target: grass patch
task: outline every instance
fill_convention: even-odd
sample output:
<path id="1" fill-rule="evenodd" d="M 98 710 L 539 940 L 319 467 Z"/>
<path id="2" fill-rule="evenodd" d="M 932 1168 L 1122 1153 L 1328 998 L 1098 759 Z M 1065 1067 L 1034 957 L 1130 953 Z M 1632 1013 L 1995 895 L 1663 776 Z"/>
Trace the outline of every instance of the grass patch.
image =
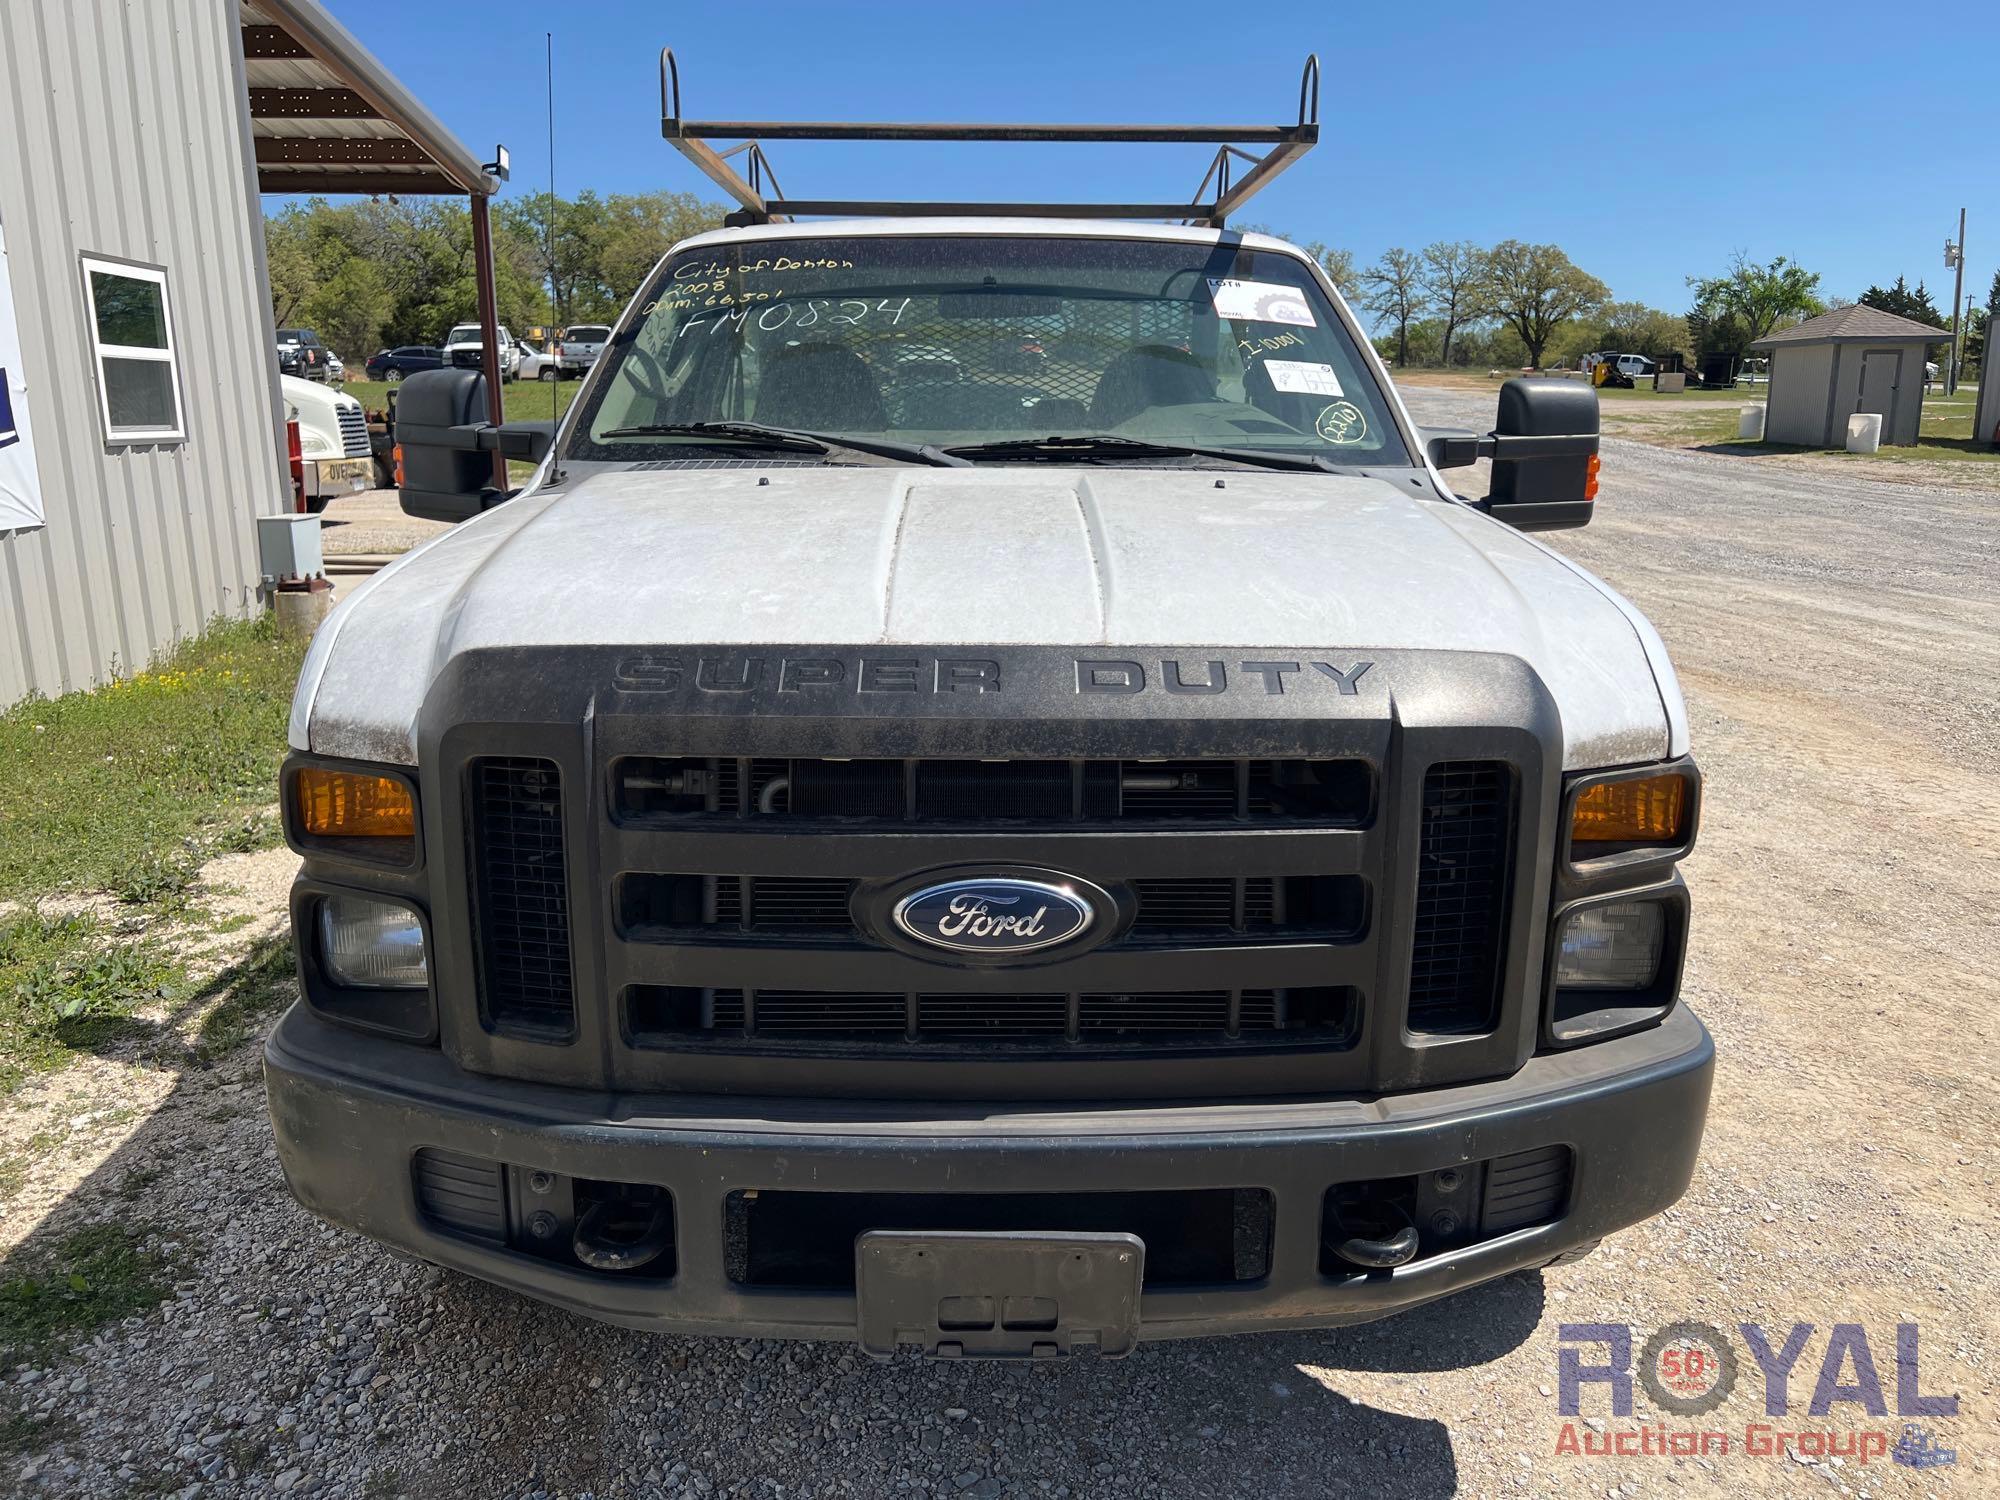
<path id="1" fill-rule="evenodd" d="M 79 1053 L 100 1053 L 117 1043 L 165 1032 L 177 1055 L 200 1065 L 215 1062 L 256 1035 L 264 1018 L 291 998 L 295 973 L 288 937 L 269 936 L 219 974 L 203 978 L 156 939 L 118 940 L 91 916 L 47 916 L 29 913 L 0 921 L 0 1097 L 33 1074 L 61 1068 Z M 174 1038 L 172 1023 L 209 1005 L 186 1052 Z M 147 1007 L 166 1012 L 168 1026 L 136 1014 Z M 7 1168 L 0 1163 L 0 1191 L 6 1191 Z"/>
<path id="2" fill-rule="evenodd" d="M 1845 449 L 1774 443 L 1738 437 L 1738 408 L 1637 413 L 1620 407 L 1606 413 L 1605 433 L 1664 446 L 1702 449 L 1741 456 L 1818 453 L 1857 465 L 1938 461 L 1976 464 L 2000 464 L 2000 450 L 1970 437 L 1970 414 L 1932 413 L 1927 403 L 1920 429 L 1920 442 L 1906 446 L 1883 445 L 1875 454 L 1849 454 Z"/>
<path id="3" fill-rule="evenodd" d="M 71 1440 L 77 1435 L 78 1427 L 73 1418 L 67 1416 L 15 1411 L 0 1416 L 0 1454 L 16 1455 L 51 1446 L 54 1442 Z"/>
<path id="4" fill-rule="evenodd" d="M 516 382 L 503 386 L 502 402 L 504 416 L 509 422 L 547 420 L 552 416 L 550 385 L 539 382 Z M 384 382 L 350 380 L 338 389 L 359 400 L 367 410 L 379 410 L 387 407 L 387 394 L 393 388 Z M 566 380 L 555 384 L 555 392 L 561 411 L 566 413 L 581 389 L 582 381 Z"/>
<path id="5" fill-rule="evenodd" d="M 178 1266 L 149 1244 L 152 1231 L 145 1225 L 97 1224 L 78 1229 L 45 1250 L 18 1253 L 7 1262 L 0 1280 L 0 1365 L 38 1359 L 53 1351 L 59 1342 L 129 1315 L 148 1311 L 169 1295 Z"/>
<path id="6" fill-rule="evenodd" d="M 267 616 L 254 621 L 223 623 L 172 651 L 148 670 L 91 691 L 23 702 L 0 716 L 0 897 L 31 902 L 58 890 L 102 890 L 148 906 L 169 906 L 184 899 L 202 862 L 217 853 L 274 843 L 276 826 L 260 811 L 272 801 L 293 689 L 303 657 L 304 643 L 279 634 Z"/>
<path id="7" fill-rule="evenodd" d="M 76 1053 L 97 1051 L 142 1029 L 135 1019 L 136 1011 L 157 1001 L 175 1005 L 190 990 L 190 978 L 182 963 L 149 940 L 120 941 L 106 937 L 99 921 L 87 915 L 46 916 L 31 912 L 0 920 L 0 1093 L 10 1091 L 31 1073 L 62 1066 Z"/>
<path id="8" fill-rule="evenodd" d="M 119 1182 L 117 1189 L 121 1197 L 128 1199 L 140 1196 L 162 1177 L 164 1169 L 148 1167 L 133 1168 L 124 1173 Z"/>
<path id="9" fill-rule="evenodd" d="M 294 993 L 296 969 L 289 936 L 281 934 L 262 939 L 243 958 L 222 973 L 208 989 L 223 996 L 203 1019 L 193 1047 L 196 1060 L 206 1064 L 229 1053 L 258 1033 L 262 1019 L 287 1002 Z"/>

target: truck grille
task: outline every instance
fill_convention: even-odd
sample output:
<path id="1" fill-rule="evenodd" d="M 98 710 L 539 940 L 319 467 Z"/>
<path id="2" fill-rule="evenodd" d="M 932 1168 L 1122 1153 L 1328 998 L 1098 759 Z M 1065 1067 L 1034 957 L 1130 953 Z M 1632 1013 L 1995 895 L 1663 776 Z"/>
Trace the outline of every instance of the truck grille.
<path id="1" fill-rule="evenodd" d="M 1291 823 L 1359 827 L 1370 815 L 1374 780 L 1366 763 L 1358 760 L 1101 760 L 1039 761 L 749 759 L 626 757 L 613 768 L 620 818 L 642 825 L 668 826 L 706 816 L 939 823 L 1144 821 L 1186 824 Z"/>
<path id="2" fill-rule="evenodd" d="M 1439 760 L 1385 783 L 1374 760 L 1329 758 L 987 760 L 660 756 L 626 750 L 613 737 L 594 796 L 568 789 L 555 759 L 474 757 L 466 781 L 480 1008 L 486 1031 L 530 1041 L 591 1043 L 574 1056 L 583 1068 L 601 1038 L 622 1085 L 741 1092 L 997 1098 L 1301 1094 L 1420 1082 L 1437 1074 L 1398 1033 L 1480 1040 L 1477 1067 L 1503 1068 L 1497 1036 L 1521 773 L 1506 760 Z M 923 871 L 1012 868 L 1061 871 L 1110 893 L 1117 926 L 1077 951 L 1003 969 L 913 947 L 889 929 L 891 896 Z M 574 961 L 591 975 L 587 1012 L 580 1009 L 572 966 L 572 910 L 588 911 L 589 945 Z M 1400 817 L 1376 807 L 1386 784 L 1411 801 L 1416 836 L 1397 858 Z M 565 839 L 564 807 L 594 809 L 587 835 Z M 593 848 L 602 868 L 569 870 L 568 846 Z M 952 1066 L 899 1067 L 919 1056 Z"/>
<path id="3" fill-rule="evenodd" d="M 863 938 L 851 910 L 860 882 L 839 878 L 641 873 L 626 874 L 619 882 L 620 931 L 631 941 L 673 941 L 734 931 L 747 934 L 793 934 L 826 940 L 859 941 Z M 1365 911 L 1365 889 L 1359 877 L 1221 877 L 1134 880 L 1128 885 L 1137 907 L 1130 929 L 1133 941 L 1145 941 L 1157 934 L 1272 937 L 1306 934 L 1350 936 L 1359 930 Z"/>
<path id="4" fill-rule="evenodd" d="M 704 1041 L 847 1039 L 907 1046 L 972 1040 L 1045 1042 L 1085 1046 L 1244 1041 L 1258 1046 L 1282 1041 L 1343 1048 L 1355 1040 L 1359 997 L 1350 987 L 1319 987 L 1284 990 L 1200 990 L 1127 993 L 1031 993 L 983 994 L 714 989 L 640 985 L 625 996 L 625 1033 L 639 1046 L 682 1047 Z"/>
<path id="5" fill-rule="evenodd" d="M 560 772 L 554 763 L 543 759 L 494 757 L 473 761 L 469 783 L 479 904 L 476 914 L 482 996 L 488 1021 L 500 1029 L 560 1038 L 574 1033 L 575 1017 L 570 946 L 569 901 Z"/>
<path id="6" fill-rule="evenodd" d="M 1453 1033 L 1483 1030 L 1491 1026 L 1498 997 L 1506 883 L 1512 840 L 1512 780 L 1509 768 L 1498 762 L 1446 762 L 1432 766 L 1425 776 L 1418 867 L 1416 925 L 1410 974 L 1409 1023 L 1413 1031 Z"/>
<path id="7" fill-rule="evenodd" d="M 343 455 L 347 457 L 366 457 L 372 452 L 371 441 L 363 408 L 357 403 L 342 402 L 337 409 L 338 421 L 341 434 Z"/>

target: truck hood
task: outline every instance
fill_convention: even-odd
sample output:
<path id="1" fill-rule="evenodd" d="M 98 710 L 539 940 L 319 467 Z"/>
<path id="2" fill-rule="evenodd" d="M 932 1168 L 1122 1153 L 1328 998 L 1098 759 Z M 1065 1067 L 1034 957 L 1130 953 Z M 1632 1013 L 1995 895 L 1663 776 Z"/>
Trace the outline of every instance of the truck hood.
<path id="1" fill-rule="evenodd" d="M 1542 545 L 1465 507 L 1440 501 L 1422 478 L 1025 467 L 973 469 L 762 467 L 599 471 L 556 490 L 527 494 L 438 538 L 370 579 L 320 629 L 293 708 L 293 746 L 335 756 L 414 763 L 417 715 L 432 679 L 458 653 L 520 647 L 623 644 L 1272 646 L 1489 652 L 1522 658 L 1544 679 L 1562 714 L 1566 767 L 1618 765 L 1676 754 L 1684 737 L 1678 691 L 1652 629 L 1604 584 Z"/>

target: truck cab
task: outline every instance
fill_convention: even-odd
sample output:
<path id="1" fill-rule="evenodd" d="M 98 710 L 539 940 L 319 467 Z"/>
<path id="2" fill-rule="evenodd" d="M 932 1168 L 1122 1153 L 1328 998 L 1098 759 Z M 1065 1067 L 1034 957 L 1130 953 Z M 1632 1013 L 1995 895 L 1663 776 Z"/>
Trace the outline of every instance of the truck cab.
<path id="1" fill-rule="evenodd" d="M 479 323 L 454 326 L 448 333 L 443 346 L 443 363 L 452 367 L 478 369 L 484 358 L 483 334 Z M 503 382 L 512 382 L 516 377 L 521 358 L 521 345 L 504 324 L 497 329 Z"/>
<path id="2" fill-rule="evenodd" d="M 602 353 L 612 334 L 611 326 L 595 324 L 577 324 L 563 330 L 558 343 L 558 355 L 562 372 L 575 379 L 588 374 Z"/>
<path id="3" fill-rule="evenodd" d="M 400 399 L 406 499 L 471 517 L 365 583 L 320 630 L 299 683 L 281 799 L 303 866 L 291 903 L 304 994 L 268 1042 L 266 1080 L 288 1183 L 315 1212 L 420 1256 L 636 1328 L 857 1340 L 869 1353 L 1040 1358 L 1164 1337 L 1353 1323 L 1575 1254 L 1675 1201 L 1694 1170 L 1714 1055 L 1679 993 L 1700 785 L 1680 694 L 1659 636 L 1633 607 L 1534 533 L 1587 522 L 1595 500 L 1596 396 L 1577 382 L 1510 381 L 1490 433 L 1420 431 L 1324 270 L 1289 243 L 1221 227 L 993 216 L 743 223 L 678 244 L 645 281 L 554 437 L 487 427 L 472 371 L 413 377 Z M 494 450 L 539 459 L 517 493 L 493 489 Z M 1461 497 L 1444 472 L 1492 459 L 1489 494 Z"/>

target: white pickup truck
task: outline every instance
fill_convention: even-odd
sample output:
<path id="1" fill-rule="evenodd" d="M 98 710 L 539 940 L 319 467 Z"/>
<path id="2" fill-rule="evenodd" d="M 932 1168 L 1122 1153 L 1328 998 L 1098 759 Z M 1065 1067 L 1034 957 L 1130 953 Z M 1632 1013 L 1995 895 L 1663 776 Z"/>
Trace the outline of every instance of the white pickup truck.
<path id="1" fill-rule="evenodd" d="M 482 329 L 478 323 L 454 326 L 448 333 L 442 347 L 444 363 L 448 366 L 463 368 L 480 368 L 484 350 Z M 498 341 L 503 383 L 512 382 L 516 377 L 521 359 L 521 344 L 504 324 L 498 326 Z"/>
<path id="2" fill-rule="evenodd" d="M 1573 381 L 1509 381 L 1493 434 L 1418 430 L 1349 309 L 1313 258 L 1276 238 L 1209 227 L 996 217 L 745 224 L 676 245 L 640 289 L 556 435 L 485 427 L 478 376 L 453 370 L 408 379 L 398 409 L 408 508 L 465 521 L 363 583 L 319 631 L 296 692 L 282 802 L 303 866 L 291 907 L 305 994 L 268 1041 L 267 1088 L 288 1184 L 313 1211 L 410 1252 L 591 1315 L 643 1328 L 859 1340 L 871 1354 L 1040 1357 L 1152 1338 L 1351 1323 L 1567 1257 L 1676 1201 L 1695 1167 L 1714 1060 L 1708 1035 L 1679 998 L 1699 787 L 1680 690 L 1658 634 L 1628 601 L 1532 533 L 1589 521 L 1596 487 L 1596 395 Z M 517 493 L 493 488 L 495 449 L 540 460 Z M 1440 471 L 1492 458 L 1491 492 L 1463 498 Z"/>

